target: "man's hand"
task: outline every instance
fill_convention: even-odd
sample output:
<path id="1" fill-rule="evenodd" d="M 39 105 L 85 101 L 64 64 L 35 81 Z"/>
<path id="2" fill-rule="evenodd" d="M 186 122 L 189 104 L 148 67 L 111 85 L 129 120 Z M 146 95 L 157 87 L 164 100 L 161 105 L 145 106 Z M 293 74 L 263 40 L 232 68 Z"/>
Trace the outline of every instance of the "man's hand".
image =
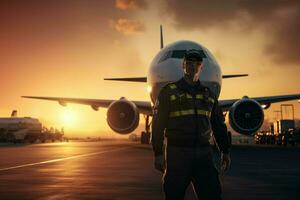
<path id="1" fill-rule="evenodd" d="M 228 171 L 230 167 L 231 161 L 230 155 L 228 154 L 226 154 L 222 153 L 221 158 L 221 162 L 222 164 L 221 169 L 222 173 L 224 173 Z"/>
<path id="2" fill-rule="evenodd" d="M 160 170 L 158 171 L 164 172 L 165 168 L 165 159 L 163 155 L 157 155 L 159 156 L 155 156 L 155 162 L 154 160 L 155 169 Z"/>

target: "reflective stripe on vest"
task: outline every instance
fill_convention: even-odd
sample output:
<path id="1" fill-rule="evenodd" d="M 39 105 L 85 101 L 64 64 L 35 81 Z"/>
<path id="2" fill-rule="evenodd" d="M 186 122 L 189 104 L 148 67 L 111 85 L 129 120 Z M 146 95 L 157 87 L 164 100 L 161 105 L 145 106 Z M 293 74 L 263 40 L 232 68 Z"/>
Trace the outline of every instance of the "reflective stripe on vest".
<path id="1" fill-rule="evenodd" d="M 201 94 L 197 94 L 196 97 L 196 99 L 203 99 L 203 95 Z M 210 97 L 208 97 L 208 100 L 212 102 L 213 103 L 214 103 L 214 99 Z"/>
<path id="2" fill-rule="evenodd" d="M 194 109 L 190 109 L 186 110 L 182 110 L 178 111 L 170 112 L 169 117 L 175 117 L 189 115 L 193 115 L 195 114 Z M 200 115 L 204 115 L 210 117 L 211 113 L 211 112 L 203 110 L 197 109 L 197 114 Z"/>
<path id="3" fill-rule="evenodd" d="M 203 95 L 201 94 L 197 94 L 196 97 L 196 99 L 203 99 Z M 176 100 L 176 95 L 171 95 L 170 98 L 171 102 L 172 101 Z M 189 93 L 186 93 L 186 97 L 189 99 L 192 99 L 192 95 L 188 94 Z M 210 97 L 208 97 L 208 100 L 213 103 L 214 103 L 214 99 Z"/>
<path id="4" fill-rule="evenodd" d="M 187 93 L 179 96 L 184 96 L 185 94 L 186 98 L 191 99 L 192 99 L 192 96 L 189 94 Z M 171 95 L 170 98 L 171 101 L 173 101 L 177 99 L 176 95 Z"/>

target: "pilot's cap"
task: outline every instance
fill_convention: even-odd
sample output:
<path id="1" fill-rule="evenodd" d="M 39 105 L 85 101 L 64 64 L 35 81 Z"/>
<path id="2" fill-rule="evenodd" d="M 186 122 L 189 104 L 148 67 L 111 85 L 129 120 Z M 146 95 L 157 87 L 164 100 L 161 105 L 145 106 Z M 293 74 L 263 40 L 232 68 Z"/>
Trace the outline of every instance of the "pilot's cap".
<path id="1" fill-rule="evenodd" d="M 187 50 L 184 56 L 184 60 L 193 61 L 203 62 L 201 61 L 203 60 L 199 50 L 193 49 L 189 50 Z"/>

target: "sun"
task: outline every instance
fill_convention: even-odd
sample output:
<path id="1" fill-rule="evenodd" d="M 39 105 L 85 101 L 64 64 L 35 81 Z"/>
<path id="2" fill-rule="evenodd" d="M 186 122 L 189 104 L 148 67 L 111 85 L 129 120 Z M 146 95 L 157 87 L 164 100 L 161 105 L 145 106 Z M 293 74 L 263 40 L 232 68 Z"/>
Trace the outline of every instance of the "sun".
<path id="1" fill-rule="evenodd" d="M 70 109 L 64 109 L 61 114 L 61 119 L 63 123 L 64 126 L 72 127 L 76 125 L 77 121 L 78 117 L 77 119 L 78 116 L 76 112 Z"/>

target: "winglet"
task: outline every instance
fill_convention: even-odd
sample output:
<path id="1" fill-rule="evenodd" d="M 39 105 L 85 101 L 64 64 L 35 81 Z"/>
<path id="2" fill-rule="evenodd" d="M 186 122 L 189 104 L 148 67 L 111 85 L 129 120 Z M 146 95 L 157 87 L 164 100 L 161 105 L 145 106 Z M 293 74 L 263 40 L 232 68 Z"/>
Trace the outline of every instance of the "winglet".
<path id="1" fill-rule="evenodd" d="M 163 33 L 163 29 L 161 24 L 160 27 L 160 48 L 162 49 L 164 46 Z"/>
<path id="2" fill-rule="evenodd" d="M 248 76 L 248 74 L 230 74 L 228 75 L 223 75 L 222 77 L 223 79 L 228 78 L 234 78 L 239 77 Z"/>
<path id="3" fill-rule="evenodd" d="M 128 77 L 124 78 L 104 78 L 104 80 L 120 81 L 124 81 L 137 82 L 147 82 L 147 77 Z"/>

